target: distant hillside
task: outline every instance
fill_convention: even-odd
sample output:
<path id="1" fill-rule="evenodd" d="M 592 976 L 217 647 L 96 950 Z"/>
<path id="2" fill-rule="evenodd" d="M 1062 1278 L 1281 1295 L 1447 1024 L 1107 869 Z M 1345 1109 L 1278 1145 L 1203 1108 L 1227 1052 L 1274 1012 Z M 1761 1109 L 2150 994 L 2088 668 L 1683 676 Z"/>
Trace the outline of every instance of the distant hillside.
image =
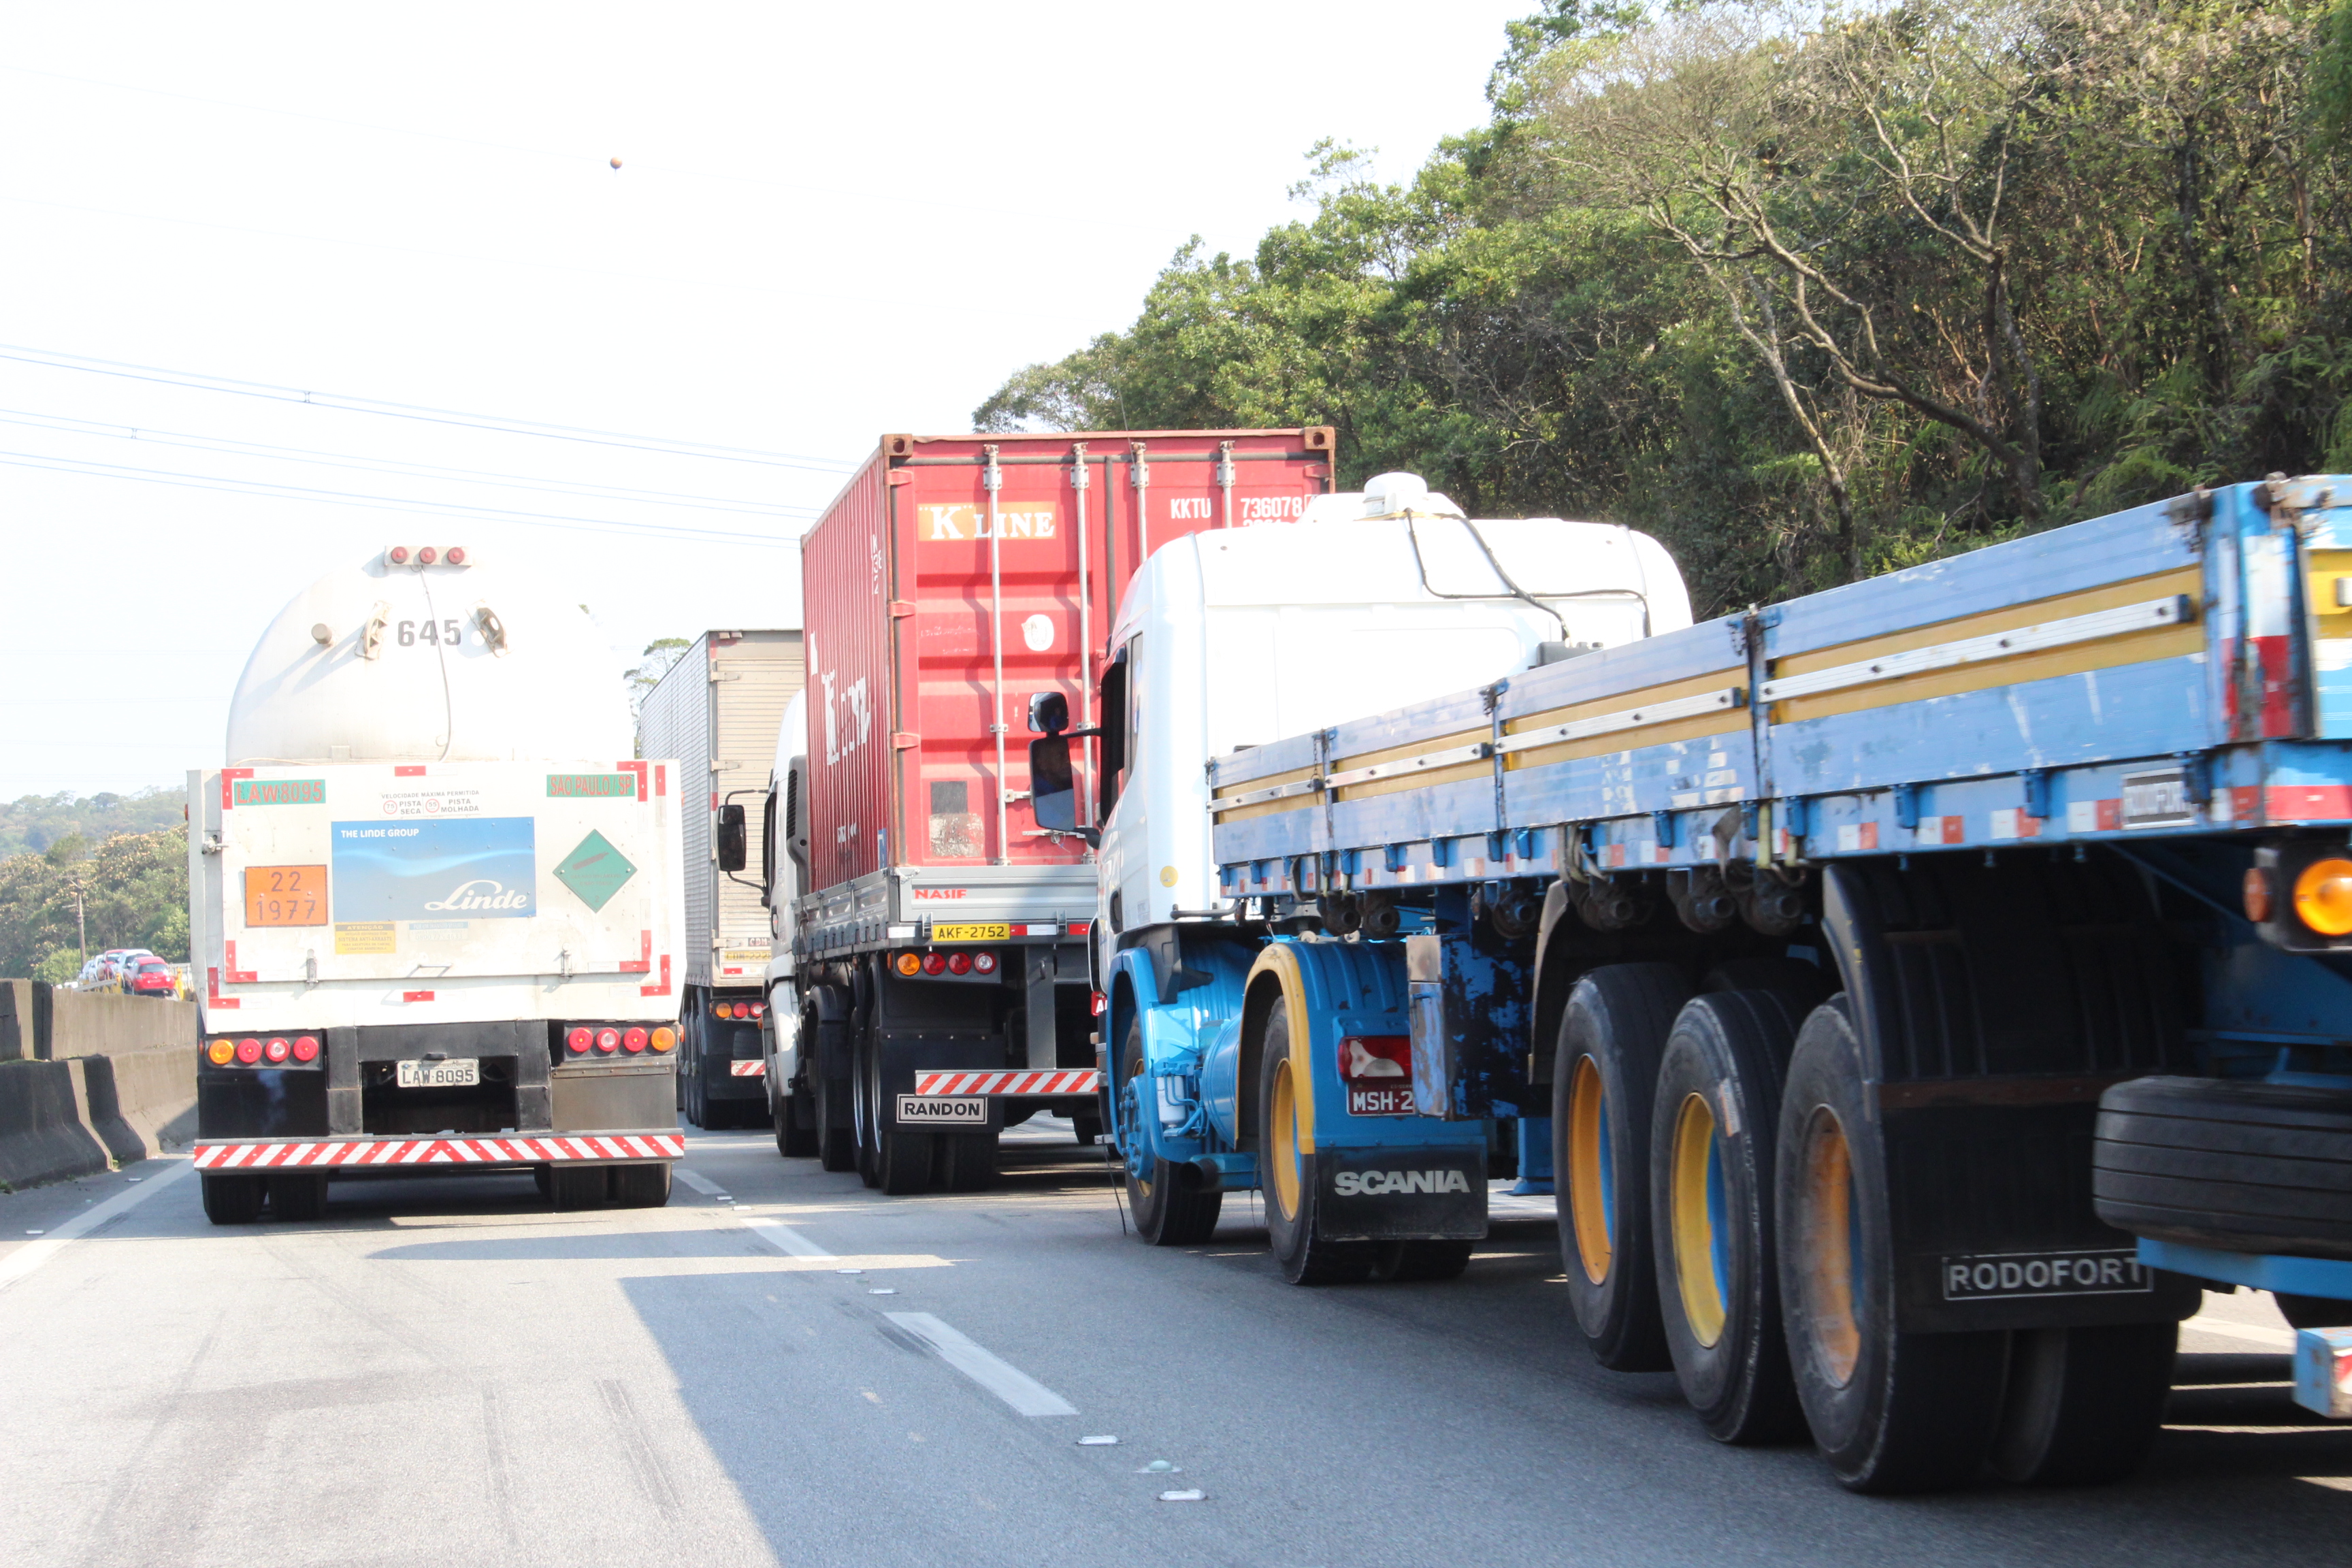
<path id="1" fill-rule="evenodd" d="M 180 826 L 184 820 L 184 788 L 156 786 L 128 795 L 102 793 L 81 798 L 68 791 L 52 796 L 27 795 L 0 805 L 0 859 L 24 853 L 45 853 L 58 840 L 77 835 L 92 845 L 120 834 L 145 834 Z"/>

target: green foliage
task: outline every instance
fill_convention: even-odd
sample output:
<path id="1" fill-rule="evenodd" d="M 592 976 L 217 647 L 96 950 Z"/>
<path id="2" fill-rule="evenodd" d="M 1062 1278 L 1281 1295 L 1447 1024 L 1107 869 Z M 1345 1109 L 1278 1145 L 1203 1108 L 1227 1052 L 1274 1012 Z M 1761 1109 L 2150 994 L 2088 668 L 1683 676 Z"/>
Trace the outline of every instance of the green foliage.
<path id="1" fill-rule="evenodd" d="M 641 663 L 625 673 L 623 677 L 633 716 L 640 710 L 646 698 L 692 646 L 692 639 L 662 637 L 646 646 Z"/>
<path id="2" fill-rule="evenodd" d="M 1335 425 L 1343 482 L 1411 468 L 1478 514 L 1592 516 L 1649 529 L 1678 555 L 1702 614 L 1811 589 L 2225 479 L 2352 468 L 2352 0 L 1904 0 L 1839 6 L 1552 2 L 1512 31 L 1489 89 L 1493 121 L 1445 143 L 1410 182 L 1381 184 L 1346 147 L 1315 148 L 1299 219 L 1272 228 L 1247 257 L 1180 248 L 1128 329 L 1016 374 L 974 414 L 982 429 Z"/>
<path id="3" fill-rule="evenodd" d="M 29 851 L 45 852 L 63 837 L 77 836 L 94 841 L 118 833 L 150 833 L 184 821 L 184 790 L 178 786 L 156 786 L 129 794 L 103 793 L 81 798 L 68 791 L 52 796 L 27 795 L 10 803 L 0 803 L 0 859 Z"/>
<path id="4" fill-rule="evenodd" d="M 76 913 L 76 888 L 79 888 L 90 953 L 119 946 L 142 946 L 177 963 L 188 960 L 186 827 L 178 824 L 164 831 L 107 837 L 87 854 L 54 859 L 50 854 L 23 853 L 0 861 L 0 974 L 71 980 L 81 967 L 82 955 Z"/>

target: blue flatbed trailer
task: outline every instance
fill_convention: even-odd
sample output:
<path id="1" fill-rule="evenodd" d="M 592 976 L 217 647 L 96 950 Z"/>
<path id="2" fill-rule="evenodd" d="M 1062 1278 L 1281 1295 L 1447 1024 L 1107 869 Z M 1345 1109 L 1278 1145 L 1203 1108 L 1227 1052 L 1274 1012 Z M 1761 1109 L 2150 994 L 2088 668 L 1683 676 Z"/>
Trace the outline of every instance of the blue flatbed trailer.
<path id="1" fill-rule="evenodd" d="M 1526 670 L 1477 689 L 1209 759 L 1216 902 L 1104 961 L 1106 1056 L 1134 1032 L 1142 1054 L 1109 1078 L 1105 1111 L 1132 1176 L 1168 1186 L 1174 1240 L 1218 1192 L 1264 1185 L 1277 1258 L 1297 1281 L 1454 1273 L 1485 1227 L 1488 1174 L 1557 1175 L 1564 1259 L 1579 1328 L 1608 1365 L 1675 1369 L 1713 1433 L 1733 1442 L 1789 1435 L 1795 1409 L 1849 1487 L 1909 1490 L 1993 1470 L 2020 1480 L 2100 1479 L 2134 1467 L 2158 1424 L 2176 1329 L 2210 1285 L 2273 1289 L 2301 1325 L 2298 1398 L 2326 1415 L 2350 1415 L 2352 1275 L 2352 479 L 2324 477 L 2223 486 Z"/>

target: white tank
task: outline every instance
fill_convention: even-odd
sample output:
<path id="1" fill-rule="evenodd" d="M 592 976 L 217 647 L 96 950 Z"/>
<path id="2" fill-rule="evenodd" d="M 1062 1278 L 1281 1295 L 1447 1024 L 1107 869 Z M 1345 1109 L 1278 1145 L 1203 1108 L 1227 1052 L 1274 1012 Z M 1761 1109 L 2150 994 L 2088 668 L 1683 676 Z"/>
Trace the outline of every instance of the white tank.
<path id="1" fill-rule="evenodd" d="M 281 610 L 255 647 L 236 689 L 226 735 L 228 766 L 269 763 L 521 761 L 633 756 L 633 731 L 617 672 L 604 641 L 577 601 L 544 582 L 541 569 L 481 563 L 467 547 L 394 546 L 354 566 L 324 574 Z"/>

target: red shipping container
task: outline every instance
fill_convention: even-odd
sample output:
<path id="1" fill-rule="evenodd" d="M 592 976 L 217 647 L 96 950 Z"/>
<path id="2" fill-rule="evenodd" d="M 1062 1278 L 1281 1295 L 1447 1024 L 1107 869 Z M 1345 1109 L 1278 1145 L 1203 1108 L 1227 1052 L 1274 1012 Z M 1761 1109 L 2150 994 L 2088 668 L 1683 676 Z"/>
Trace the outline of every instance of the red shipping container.
<path id="1" fill-rule="evenodd" d="M 1311 428 L 941 437 L 888 436 L 803 538 L 803 567 L 808 678 L 811 882 L 822 889 L 894 866 L 1058 866 L 1083 859 L 1081 841 L 1039 834 L 1026 799 L 1007 805 L 1003 793 L 1026 791 L 1027 705 L 1032 692 L 1058 689 L 1068 697 L 1075 724 L 1092 723 L 1092 694 L 1118 596 L 1148 552 L 1181 534 L 1298 519 L 1310 498 L 1331 489 L 1333 431 Z"/>

